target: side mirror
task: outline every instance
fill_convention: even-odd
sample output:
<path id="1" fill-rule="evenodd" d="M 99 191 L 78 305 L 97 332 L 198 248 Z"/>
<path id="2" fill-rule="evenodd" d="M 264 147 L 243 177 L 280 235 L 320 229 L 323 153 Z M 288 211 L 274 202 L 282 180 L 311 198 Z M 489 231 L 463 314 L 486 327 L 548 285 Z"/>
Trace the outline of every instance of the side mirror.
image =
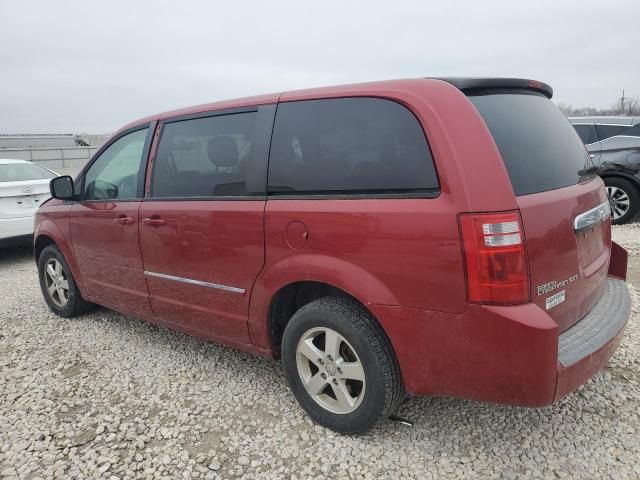
<path id="1" fill-rule="evenodd" d="M 50 192 L 53 198 L 63 200 L 74 200 L 74 183 L 72 177 L 68 176 L 61 176 L 55 178 L 50 181 Z"/>

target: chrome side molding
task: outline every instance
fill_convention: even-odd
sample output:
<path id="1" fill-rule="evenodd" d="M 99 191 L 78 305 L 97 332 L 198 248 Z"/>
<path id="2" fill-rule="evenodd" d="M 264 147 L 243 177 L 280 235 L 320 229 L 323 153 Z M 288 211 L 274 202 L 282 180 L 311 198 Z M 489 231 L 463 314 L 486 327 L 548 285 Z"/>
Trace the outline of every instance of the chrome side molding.
<path id="1" fill-rule="evenodd" d="M 144 275 L 147 276 L 159 278 L 179 282 L 211 288 L 218 289 L 235 293 L 245 294 L 245 289 L 236 287 L 213 283 L 206 282 L 192 279 L 174 276 L 155 272 L 144 271 Z"/>
<path id="2" fill-rule="evenodd" d="M 579 232 L 588 229 L 606 220 L 611 214 L 610 202 L 607 200 L 599 205 L 575 217 L 574 224 L 574 231 Z"/>

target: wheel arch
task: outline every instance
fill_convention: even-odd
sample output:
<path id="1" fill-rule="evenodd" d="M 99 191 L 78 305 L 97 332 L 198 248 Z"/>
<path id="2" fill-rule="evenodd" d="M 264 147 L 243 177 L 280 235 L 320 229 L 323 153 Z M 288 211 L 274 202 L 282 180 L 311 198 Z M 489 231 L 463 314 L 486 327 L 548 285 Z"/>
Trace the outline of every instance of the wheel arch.
<path id="1" fill-rule="evenodd" d="M 618 178 L 628 180 L 640 191 L 640 179 L 633 175 L 625 172 L 619 171 L 604 171 L 599 174 L 603 181 L 607 179 L 614 178 Z"/>
<path id="2" fill-rule="evenodd" d="M 55 241 L 52 237 L 47 234 L 42 234 L 35 238 L 34 245 L 34 259 L 37 265 L 39 259 L 42 252 L 47 246 L 52 245 L 57 245 Z"/>
<path id="3" fill-rule="evenodd" d="M 59 249 L 70 269 L 73 277 L 80 290 L 83 291 L 83 286 L 82 277 L 70 244 L 65 238 L 65 236 L 56 223 L 48 219 L 44 219 L 39 225 L 34 235 L 34 258 L 36 265 L 42 252 L 47 246 L 54 245 Z"/>
<path id="4" fill-rule="evenodd" d="M 345 291 L 332 285 L 323 282 L 303 280 L 287 284 L 281 288 L 274 294 L 269 303 L 268 316 L 268 331 L 270 339 L 270 345 L 277 357 L 279 353 L 284 330 L 294 313 L 304 306 L 318 299 L 329 296 L 341 297 L 348 298 L 356 302 L 366 309 L 365 305 L 357 299 Z"/>
<path id="5" fill-rule="evenodd" d="M 388 337 L 382 321 L 376 317 L 368 305 L 375 303 L 397 305 L 396 299 L 390 289 L 368 272 L 360 267 L 344 260 L 322 255 L 301 254 L 292 257 L 288 257 L 262 273 L 256 283 L 252 292 L 249 320 L 249 332 L 252 343 L 258 347 L 270 349 L 275 357 L 279 356 L 279 347 L 282 333 L 287 322 L 298 309 L 316 299 L 331 295 L 351 298 L 362 306 L 376 321 L 384 333 Z"/>

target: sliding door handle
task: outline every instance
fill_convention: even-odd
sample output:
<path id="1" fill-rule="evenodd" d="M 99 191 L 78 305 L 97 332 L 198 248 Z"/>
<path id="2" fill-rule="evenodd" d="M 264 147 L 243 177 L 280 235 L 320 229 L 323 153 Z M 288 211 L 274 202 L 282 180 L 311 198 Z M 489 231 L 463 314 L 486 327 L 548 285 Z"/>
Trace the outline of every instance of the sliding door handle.
<path id="1" fill-rule="evenodd" d="M 153 217 L 148 217 L 143 219 L 143 224 L 147 226 L 158 227 L 162 226 L 166 224 L 166 220 L 156 216 L 151 216 Z"/>

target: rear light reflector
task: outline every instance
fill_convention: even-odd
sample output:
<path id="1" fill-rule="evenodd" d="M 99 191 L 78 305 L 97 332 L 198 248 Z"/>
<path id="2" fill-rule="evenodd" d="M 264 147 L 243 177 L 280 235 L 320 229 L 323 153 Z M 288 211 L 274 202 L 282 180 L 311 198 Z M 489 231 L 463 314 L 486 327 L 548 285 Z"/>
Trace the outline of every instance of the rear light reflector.
<path id="1" fill-rule="evenodd" d="M 470 302 L 488 304 L 516 304 L 528 302 L 530 297 L 528 264 L 526 254 L 523 229 L 519 213 L 515 212 L 488 214 L 460 214 L 459 219 L 466 270 L 468 298 Z"/>

